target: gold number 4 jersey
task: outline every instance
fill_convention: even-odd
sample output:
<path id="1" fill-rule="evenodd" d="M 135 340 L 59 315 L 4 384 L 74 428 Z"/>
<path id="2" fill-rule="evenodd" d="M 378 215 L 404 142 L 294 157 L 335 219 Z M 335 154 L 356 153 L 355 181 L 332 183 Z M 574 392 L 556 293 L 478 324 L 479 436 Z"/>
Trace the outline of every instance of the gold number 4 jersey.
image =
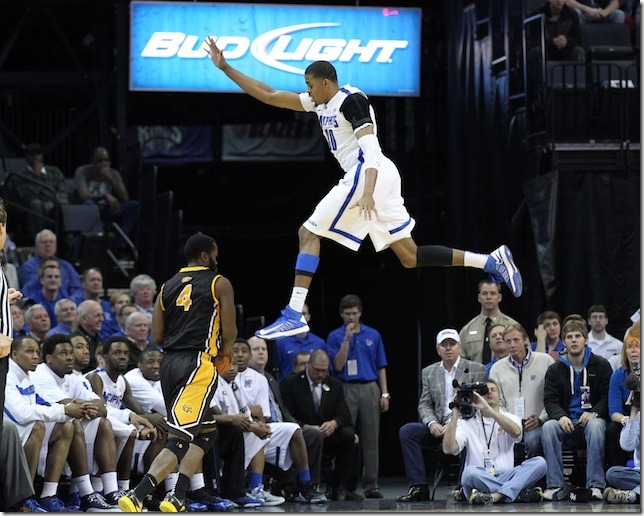
<path id="1" fill-rule="evenodd" d="M 183 268 L 163 285 L 160 290 L 161 308 L 164 312 L 165 323 L 163 349 L 168 352 L 185 351 L 201 351 L 213 356 L 217 355 L 221 342 L 220 304 L 216 294 L 216 282 L 220 275 L 206 267 L 196 266 Z"/>

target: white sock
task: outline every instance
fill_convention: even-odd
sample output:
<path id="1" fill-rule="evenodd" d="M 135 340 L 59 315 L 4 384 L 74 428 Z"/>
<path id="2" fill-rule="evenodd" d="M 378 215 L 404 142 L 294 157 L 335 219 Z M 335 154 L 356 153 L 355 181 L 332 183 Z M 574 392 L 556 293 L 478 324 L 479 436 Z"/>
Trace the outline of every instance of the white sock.
<path id="1" fill-rule="evenodd" d="M 47 497 L 56 496 L 58 487 L 58 482 L 49 482 L 45 481 L 43 484 L 42 490 L 39 498 L 43 498 Z"/>
<path id="2" fill-rule="evenodd" d="M 88 495 L 94 492 L 90 478 L 89 474 L 86 474 L 79 477 L 73 478 L 72 481 L 77 488 L 78 492 L 81 497 Z"/>
<path id="3" fill-rule="evenodd" d="M 178 479 L 178 473 L 175 472 L 173 473 L 168 474 L 164 481 L 164 485 L 166 490 L 166 492 L 173 490 L 174 490 L 175 487 Z"/>
<path id="4" fill-rule="evenodd" d="M 306 298 L 308 293 L 308 289 L 301 287 L 293 287 L 291 297 L 289 302 L 289 306 L 294 310 L 300 313 L 302 312 L 304 303 L 306 302 Z"/>
<path id="5" fill-rule="evenodd" d="M 468 251 L 464 251 L 464 267 L 471 267 L 479 269 L 484 269 L 486 263 L 489 255 L 485 254 L 476 253 Z"/>
<path id="6" fill-rule="evenodd" d="M 118 489 L 121 491 L 128 491 L 130 488 L 130 479 L 126 479 L 128 480 L 118 480 Z"/>
<path id="7" fill-rule="evenodd" d="M 195 491 L 201 488 L 205 487 L 205 482 L 203 473 L 195 473 L 192 477 L 190 481 L 190 491 Z"/>
<path id="8" fill-rule="evenodd" d="M 108 472 L 101 475 L 101 478 L 103 482 L 103 494 L 108 494 L 114 492 L 118 490 L 118 484 L 117 475 L 116 471 L 112 472 Z"/>

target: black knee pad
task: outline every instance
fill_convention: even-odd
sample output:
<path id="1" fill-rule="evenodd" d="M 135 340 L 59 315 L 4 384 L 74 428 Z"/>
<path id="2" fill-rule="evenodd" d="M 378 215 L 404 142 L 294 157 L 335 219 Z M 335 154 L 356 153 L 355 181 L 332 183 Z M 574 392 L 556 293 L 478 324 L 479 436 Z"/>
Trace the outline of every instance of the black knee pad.
<path id="1" fill-rule="evenodd" d="M 200 447 L 206 454 L 213 444 L 216 437 L 216 432 L 209 432 L 207 433 L 198 434 L 192 442 L 196 446 Z"/>
<path id="2" fill-rule="evenodd" d="M 175 438 L 170 438 L 167 443 L 166 448 L 177 456 L 179 463 L 188 451 L 189 443 L 185 441 Z"/>

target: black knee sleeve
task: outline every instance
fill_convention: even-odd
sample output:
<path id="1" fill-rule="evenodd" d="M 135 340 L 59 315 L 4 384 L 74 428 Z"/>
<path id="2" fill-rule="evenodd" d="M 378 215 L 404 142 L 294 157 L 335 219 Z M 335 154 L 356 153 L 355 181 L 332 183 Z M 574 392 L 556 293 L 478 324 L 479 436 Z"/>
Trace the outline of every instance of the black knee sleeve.
<path id="1" fill-rule="evenodd" d="M 209 432 L 207 433 L 203 433 L 196 436 L 192 443 L 196 446 L 200 447 L 206 454 L 213 444 L 216 436 L 216 432 Z"/>
<path id="2" fill-rule="evenodd" d="M 173 453 L 177 456 L 179 463 L 188 451 L 189 443 L 185 441 L 175 438 L 170 438 L 166 445 L 166 449 Z"/>
<path id="3" fill-rule="evenodd" d="M 453 252 L 451 248 L 439 245 L 427 245 L 425 246 L 421 246 L 417 248 L 417 267 L 438 266 L 452 266 L 452 256 Z"/>

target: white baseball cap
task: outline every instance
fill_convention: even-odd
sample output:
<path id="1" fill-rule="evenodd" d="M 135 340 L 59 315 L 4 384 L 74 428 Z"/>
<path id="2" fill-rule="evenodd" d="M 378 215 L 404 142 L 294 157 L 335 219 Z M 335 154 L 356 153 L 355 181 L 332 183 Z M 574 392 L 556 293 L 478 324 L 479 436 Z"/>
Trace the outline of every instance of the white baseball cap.
<path id="1" fill-rule="evenodd" d="M 444 340 L 448 339 L 452 339 L 458 343 L 460 343 L 460 338 L 458 332 L 454 329 L 448 328 L 442 330 L 437 334 L 436 341 L 436 345 L 440 345 Z"/>

